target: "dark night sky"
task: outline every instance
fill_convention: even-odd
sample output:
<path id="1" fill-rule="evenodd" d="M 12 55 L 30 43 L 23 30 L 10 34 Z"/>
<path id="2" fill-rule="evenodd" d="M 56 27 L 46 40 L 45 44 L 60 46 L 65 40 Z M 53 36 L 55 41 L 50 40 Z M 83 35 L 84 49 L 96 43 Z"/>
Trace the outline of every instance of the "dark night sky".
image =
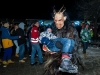
<path id="1" fill-rule="evenodd" d="M 70 19 L 77 19 L 77 11 L 75 10 L 75 6 L 76 7 L 74 3 L 75 3 L 75 0 L 67 0 L 66 2 L 61 0 L 60 1 L 56 0 L 58 1 L 50 1 L 52 0 L 48 1 L 50 0 L 45 1 L 41 2 L 43 1 L 40 2 L 39 0 L 36 0 L 36 2 L 28 2 L 30 1 L 24 2 L 17 2 L 15 1 L 11 3 L 6 4 L 6 6 L 2 7 L 4 6 L 0 7 L 0 9 L 3 11 L 0 11 L 0 17 L 3 18 L 18 18 L 16 19 L 20 18 L 24 19 L 22 18 L 38 19 L 52 19 L 51 13 L 53 12 L 53 8 L 55 5 L 55 8 L 59 8 L 58 9 L 62 7 L 63 4 L 66 8 L 66 11 L 69 15 Z"/>

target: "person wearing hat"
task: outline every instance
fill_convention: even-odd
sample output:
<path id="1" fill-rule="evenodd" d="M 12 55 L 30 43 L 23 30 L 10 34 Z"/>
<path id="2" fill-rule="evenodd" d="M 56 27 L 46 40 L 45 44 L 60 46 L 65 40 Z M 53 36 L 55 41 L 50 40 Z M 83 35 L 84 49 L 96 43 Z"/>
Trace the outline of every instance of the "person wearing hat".
<path id="1" fill-rule="evenodd" d="M 3 62 L 2 63 L 6 66 L 11 63 L 13 63 L 15 62 L 11 60 L 12 52 L 12 48 L 13 44 L 12 40 L 21 38 L 21 36 L 11 36 L 10 34 L 9 27 L 9 23 L 4 23 L 3 27 L 2 25 L 0 29 L 2 32 L 1 36 L 3 48 L 4 49 Z M 7 60 L 7 61 L 6 62 L 6 60 Z"/>
<path id="2" fill-rule="evenodd" d="M 86 51 L 86 50 L 88 47 L 89 41 L 91 40 L 91 36 L 90 32 L 89 25 L 90 24 L 86 23 L 84 28 L 81 30 L 80 34 L 83 46 L 83 50 L 84 58 L 87 58 Z"/>

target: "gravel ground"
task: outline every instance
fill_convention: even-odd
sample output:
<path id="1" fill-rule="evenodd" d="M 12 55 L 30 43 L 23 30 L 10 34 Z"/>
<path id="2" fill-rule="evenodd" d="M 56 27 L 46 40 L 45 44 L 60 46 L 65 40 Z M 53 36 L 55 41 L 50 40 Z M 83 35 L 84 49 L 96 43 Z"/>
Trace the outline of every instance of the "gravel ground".
<path id="1" fill-rule="evenodd" d="M 6 67 L 3 67 L 2 63 L 0 66 L 0 75 L 42 75 L 44 71 L 44 64 L 40 65 L 38 64 L 34 66 L 31 66 L 30 63 L 30 58 L 29 57 L 27 58 L 25 63 L 20 63 L 18 62 L 18 58 L 17 58 L 13 56 L 13 60 L 16 62 L 14 64 L 10 64 Z M 83 69 L 79 68 L 79 73 L 76 75 L 100 75 L 100 48 L 95 47 L 97 46 L 92 46 L 91 48 L 90 46 L 87 50 L 87 54 L 88 58 L 84 58 L 82 52 L 82 47 L 79 48 L 79 52 L 81 57 L 85 64 L 85 70 L 81 70 Z M 38 62 L 37 58 L 36 56 L 36 59 Z M 44 58 L 45 60 L 45 57 Z"/>

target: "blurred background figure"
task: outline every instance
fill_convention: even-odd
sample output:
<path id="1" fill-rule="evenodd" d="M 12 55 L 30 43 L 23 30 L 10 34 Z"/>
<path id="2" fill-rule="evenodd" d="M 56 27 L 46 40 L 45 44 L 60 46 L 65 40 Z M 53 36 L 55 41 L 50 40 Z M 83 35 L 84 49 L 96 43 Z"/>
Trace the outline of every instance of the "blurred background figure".
<path id="1" fill-rule="evenodd" d="M 84 58 L 87 58 L 86 51 L 86 50 L 88 47 L 89 43 L 91 39 L 90 28 L 89 30 L 89 25 L 90 24 L 86 23 L 84 29 L 83 27 L 80 33 L 81 38 L 83 46 L 83 50 Z"/>

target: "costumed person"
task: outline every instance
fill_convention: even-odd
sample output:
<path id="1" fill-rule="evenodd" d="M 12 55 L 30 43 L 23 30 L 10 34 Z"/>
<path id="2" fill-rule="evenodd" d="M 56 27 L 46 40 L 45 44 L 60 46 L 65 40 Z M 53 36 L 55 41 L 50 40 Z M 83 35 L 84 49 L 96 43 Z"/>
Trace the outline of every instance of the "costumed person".
<path id="1" fill-rule="evenodd" d="M 77 46 L 79 45 L 75 43 L 79 43 L 78 42 L 78 38 L 79 40 L 77 32 L 75 35 L 74 33 L 74 29 L 71 25 L 70 19 L 69 18 L 65 11 L 65 9 L 63 9 L 63 6 L 59 11 L 55 11 L 54 9 L 54 15 L 53 16 L 54 22 L 52 24 L 52 33 L 59 38 L 66 38 L 74 40 L 75 44 L 75 46 Z M 69 55 L 67 54 L 69 53 L 65 53 L 61 52 L 60 54 L 58 53 L 54 54 L 54 58 L 53 60 L 53 55 L 51 55 L 51 58 L 50 58 L 46 61 L 45 68 L 47 68 L 46 71 L 48 69 L 51 74 L 53 74 L 57 72 L 59 72 L 75 75 L 78 73 L 78 66 L 77 66 L 75 62 L 75 64 L 73 63 L 72 62 Z M 75 54 L 75 51 L 76 53 L 78 46 L 77 48 L 75 47 L 74 46 L 73 53 L 71 54 Z M 59 43 L 55 45 L 57 46 L 58 47 L 59 47 Z M 52 69 L 50 68 L 48 67 L 52 67 Z M 77 40 L 75 40 L 76 38 Z M 54 70 L 56 71 L 53 71 Z"/>

